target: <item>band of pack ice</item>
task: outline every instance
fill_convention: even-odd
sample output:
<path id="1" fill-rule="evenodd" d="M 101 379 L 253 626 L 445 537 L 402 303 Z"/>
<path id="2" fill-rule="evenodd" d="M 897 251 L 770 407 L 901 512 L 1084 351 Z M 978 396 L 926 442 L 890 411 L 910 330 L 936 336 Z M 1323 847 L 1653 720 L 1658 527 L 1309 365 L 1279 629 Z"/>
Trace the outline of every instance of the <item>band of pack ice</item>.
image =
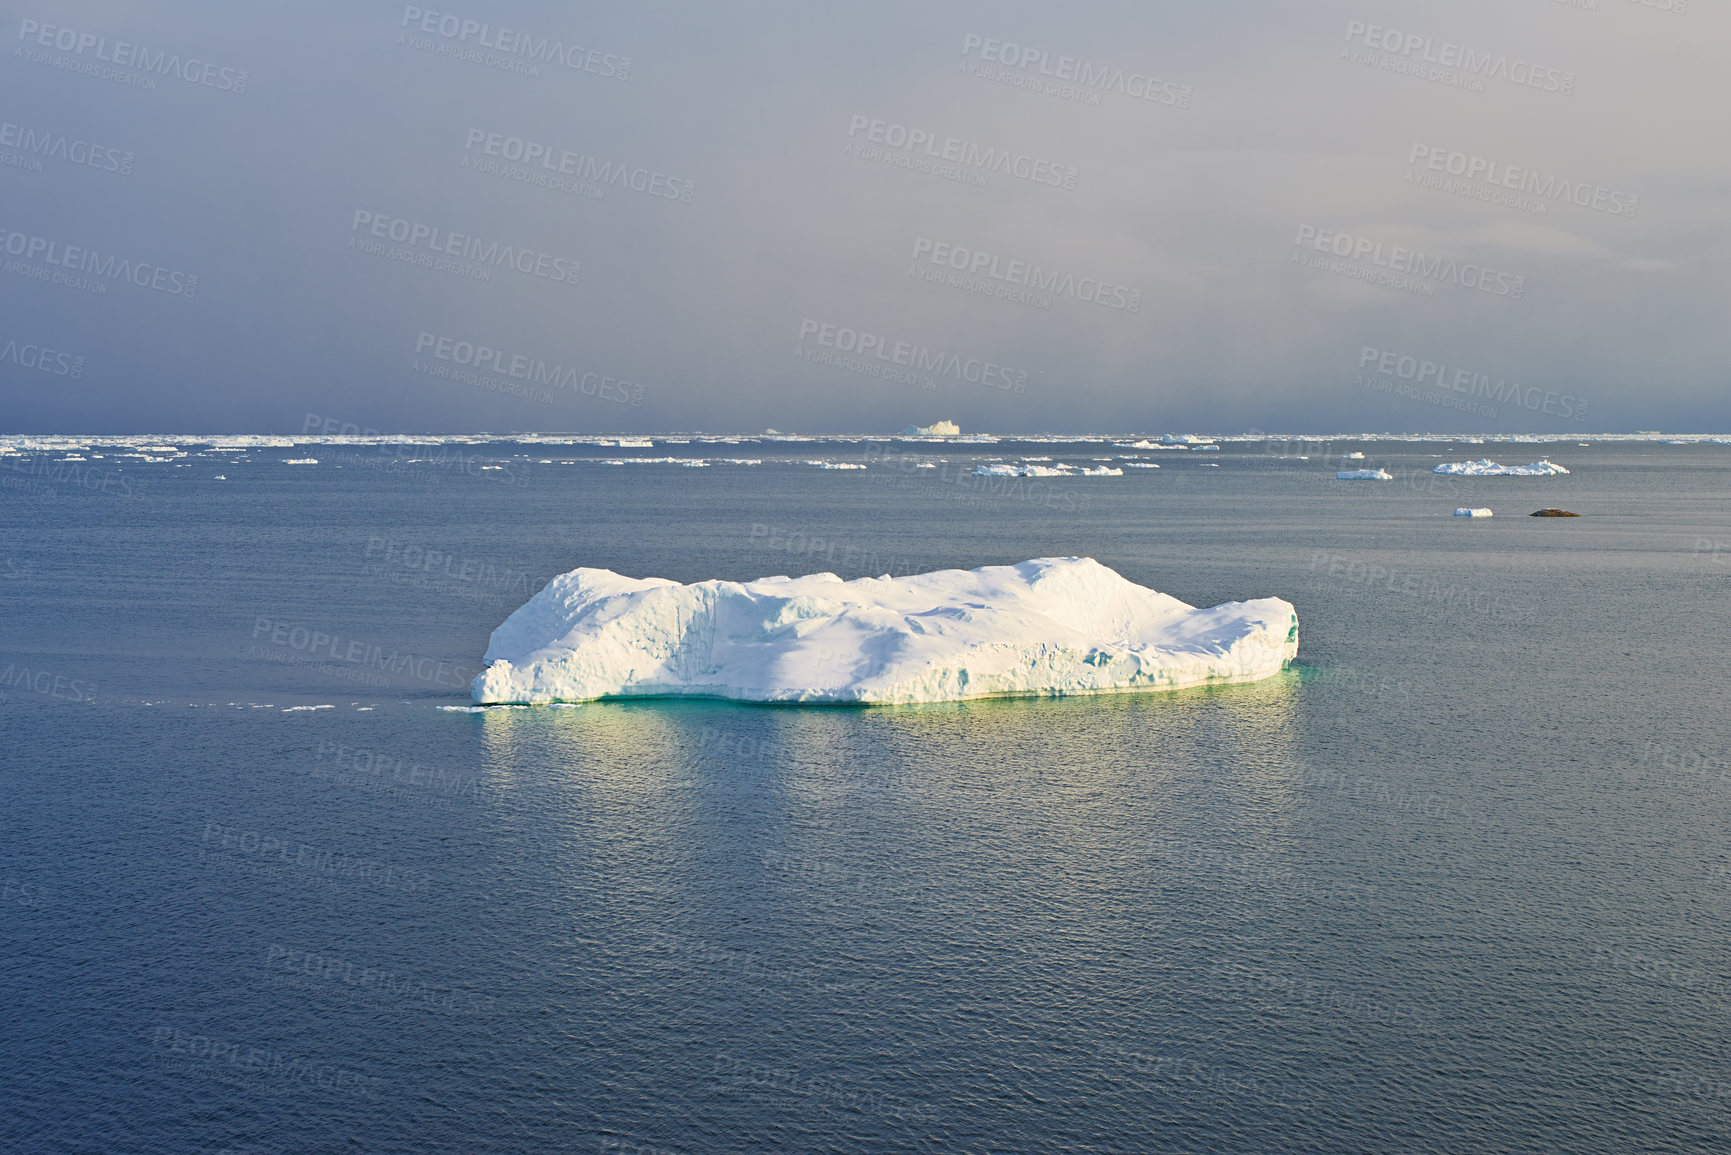
<path id="1" fill-rule="evenodd" d="M 1090 558 L 1038 558 L 1014 565 L 846 581 L 833 574 L 682 584 L 659 578 L 631 578 L 603 569 L 580 568 L 555 578 L 494 631 L 471 697 L 481 704 L 538 704 L 640 696 L 710 697 L 755 702 L 830 704 L 906 704 L 1005 696 L 1040 696 L 1165 690 L 1263 679 L 1287 667 L 1299 644 L 1296 611 L 1287 600 L 1266 598 L 1199 609 L 1130 581 Z"/>

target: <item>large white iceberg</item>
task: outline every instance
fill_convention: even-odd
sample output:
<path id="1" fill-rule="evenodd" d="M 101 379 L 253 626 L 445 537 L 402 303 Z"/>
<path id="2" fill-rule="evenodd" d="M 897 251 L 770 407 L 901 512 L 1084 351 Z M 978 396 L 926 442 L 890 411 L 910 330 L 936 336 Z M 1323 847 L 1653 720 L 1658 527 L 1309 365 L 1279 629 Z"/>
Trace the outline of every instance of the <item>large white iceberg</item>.
<path id="1" fill-rule="evenodd" d="M 1439 464 L 1433 469 L 1433 473 L 1472 476 L 1543 476 L 1570 473 L 1567 469 L 1546 459 L 1524 466 L 1503 466 L 1487 458 L 1474 462 L 1449 463 Z"/>
<path id="2" fill-rule="evenodd" d="M 710 697 L 756 702 L 854 704 L 924 703 L 1001 696 L 1040 696 L 1165 690 L 1258 680 L 1276 674 L 1294 658 L 1299 638 L 1295 608 L 1284 599 L 1266 598 L 1200 609 L 1129 581 L 1091 558 L 1039 558 L 1014 565 L 845 581 L 833 574 L 682 584 L 659 578 L 632 578 L 602 569 L 581 568 L 555 578 L 495 630 L 471 694 L 476 703 L 551 703 L 640 696 Z"/>

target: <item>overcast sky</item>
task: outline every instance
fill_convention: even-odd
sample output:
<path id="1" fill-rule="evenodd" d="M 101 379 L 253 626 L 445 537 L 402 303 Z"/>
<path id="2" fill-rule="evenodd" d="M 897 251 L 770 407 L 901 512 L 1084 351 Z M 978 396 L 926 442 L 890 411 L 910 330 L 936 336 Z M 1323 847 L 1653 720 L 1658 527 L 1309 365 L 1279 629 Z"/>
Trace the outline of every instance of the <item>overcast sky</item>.
<path id="1" fill-rule="evenodd" d="M 1731 160 L 1723 143 L 1731 94 L 1731 15 L 1705 0 L 1435 0 L 1407 3 L 873 3 L 848 11 L 807 3 L 189 3 L 44 0 L 6 6 L 0 110 L 0 430 L 15 432 L 300 432 L 311 414 L 388 432 L 677 430 L 890 431 L 943 418 L 983 431 L 1731 431 Z"/>

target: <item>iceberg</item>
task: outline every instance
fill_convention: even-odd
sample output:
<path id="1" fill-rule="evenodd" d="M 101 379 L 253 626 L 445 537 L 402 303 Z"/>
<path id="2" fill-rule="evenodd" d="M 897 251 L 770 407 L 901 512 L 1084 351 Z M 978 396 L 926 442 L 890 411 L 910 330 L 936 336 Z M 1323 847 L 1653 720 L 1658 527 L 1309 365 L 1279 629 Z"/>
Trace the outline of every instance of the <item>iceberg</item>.
<path id="1" fill-rule="evenodd" d="M 1280 673 L 1297 654 L 1298 626 L 1295 608 L 1282 598 L 1264 598 L 1201 609 L 1129 581 L 1090 557 L 1039 558 L 1014 565 L 844 581 L 833 573 L 686 584 L 584 567 L 556 577 L 495 629 L 470 695 L 479 705 L 540 704 L 651 696 L 700 697 L 764 703 L 908 704 L 999 697 L 1158 691 L 1259 680 Z"/>
<path id="2" fill-rule="evenodd" d="M 1073 475 L 1067 467 L 1061 465 L 1051 466 L 1036 464 L 983 464 L 975 467 L 972 472 L 974 476 L 990 477 L 1065 477 Z"/>
<path id="3" fill-rule="evenodd" d="M 1435 466 L 1432 473 L 1471 476 L 1542 476 L 1568 474 L 1569 470 L 1546 459 L 1524 466 L 1503 466 L 1487 458 L 1474 462 L 1446 463 Z"/>
<path id="4" fill-rule="evenodd" d="M 959 436 L 961 432 L 959 426 L 953 422 L 946 420 L 940 420 L 929 426 L 922 427 L 910 425 L 902 431 L 902 436 L 943 437 L 954 437 Z"/>
<path id="5" fill-rule="evenodd" d="M 1337 480 L 1393 480 L 1393 476 L 1387 471 L 1380 469 L 1361 469 L 1337 471 L 1335 476 Z"/>
<path id="6" fill-rule="evenodd" d="M 1461 507 L 1453 510 L 1453 516 L 1457 517 L 1478 518 L 1487 518 L 1493 516 L 1493 511 L 1488 508 L 1480 508 Z"/>

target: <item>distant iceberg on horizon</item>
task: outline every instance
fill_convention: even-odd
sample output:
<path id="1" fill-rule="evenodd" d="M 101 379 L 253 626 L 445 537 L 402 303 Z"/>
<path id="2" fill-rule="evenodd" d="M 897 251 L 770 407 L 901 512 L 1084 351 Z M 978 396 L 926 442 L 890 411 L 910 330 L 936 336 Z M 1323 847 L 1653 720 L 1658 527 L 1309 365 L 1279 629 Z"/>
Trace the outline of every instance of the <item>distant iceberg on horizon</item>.
<path id="1" fill-rule="evenodd" d="M 956 423 L 946 420 L 941 420 L 924 427 L 911 425 L 903 429 L 901 436 L 953 437 L 960 436 L 961 430 Z"/>
<path id="2" fill-rule="evenodd" d="M 1433 470 L 1434 474 L 1474 476 L 1534 476 L 1567 475 L 1569 470 L 1546 459 L 1524 466 L 1504 466 L 1486 458 L 1475 462 L 1447 463 L 1437 465 Z"/>
<path id="3" fill-rule="evenodd" d="M 544 704 L 638 697 L 698 697 L 762 703 L 862 705 L 946 702 L 981 698 L 1159 691 L 1260 680 L 1281 672 L 1297 654 L 1298 624 L 1295 608 L 1282 598 L 1265 598 L 1201 609 L 1130 581 L 1089 557 L 1039 558 L 1014 565 L 844 581 L 833 573 L 686 584 L 583 567 L 555 578 L 495 630 L 470 694 L 477 704 Z"/>

